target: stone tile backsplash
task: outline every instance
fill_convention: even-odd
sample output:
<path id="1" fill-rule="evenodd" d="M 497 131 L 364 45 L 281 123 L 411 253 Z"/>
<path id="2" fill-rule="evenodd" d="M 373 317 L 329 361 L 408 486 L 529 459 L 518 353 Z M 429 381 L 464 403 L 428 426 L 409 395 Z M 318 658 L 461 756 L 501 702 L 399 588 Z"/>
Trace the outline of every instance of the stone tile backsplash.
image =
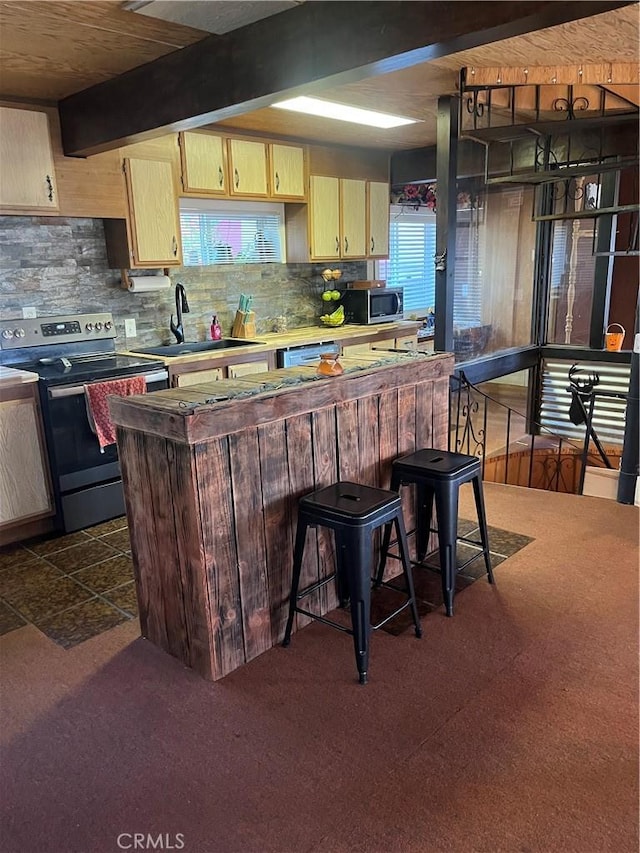
<path id="1" fill-rule="evenodd" d="M 125 348 L 124 318 L 135 318 L 137 329 L 136 345 L 143 345 L 170 342 L 169 319 L 175 308 L 173 289 L 133 294 L 121 288 L 120 271 L 108 268 L 103 223 L 101 219 L 4 216 L 0 219 L 0 319 L 22 318 L 22 307 L 35 307 L 39 316 L 100 311 L 112 311 L 116 322 L 118 348 Z M 319 317 L 326 309 L 320 298 L 324 285 L 319 274 L 328 264 L 231 264 L 209 267 L 182 267 L 171 270 L 171 280 L 185 285 L 190 311 L 183 319 L 187 341 L 207 339 L 212 314 L 217 314 L 225 336 L 230 333 L 240 293 L 252 294 L 258 333 L 272 331 L 278 315 L 286 315 L 289 328 L 318 324 Z M 366 278 L 366 261 L 356 262 L 333 262 L 330 267 L 343 269 L 342 283 Z"/>

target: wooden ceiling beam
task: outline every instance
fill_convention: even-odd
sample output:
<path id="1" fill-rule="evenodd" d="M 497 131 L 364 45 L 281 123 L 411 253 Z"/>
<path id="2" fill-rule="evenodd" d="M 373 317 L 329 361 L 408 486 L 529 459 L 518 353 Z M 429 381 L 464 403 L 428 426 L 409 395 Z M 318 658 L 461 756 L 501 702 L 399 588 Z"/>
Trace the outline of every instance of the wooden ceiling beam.
<path id="1" fill-rule="evenodd" d="M 630 5 L 629 0 L 583 2 L 543 0 L 516 2 L 394 2 L 309 2 L 222 36 L 213 36 L 59 101 L 64 151 L 68 156 L 85 156 L 178 130 L 187 130 L 246 113 L 296 94 L 321 94 L 323 88 L 353 82 L 419 64 L 456 52 Z"/>
<path id="2" fill-rule="evenodd" d="M 603 85 L 614 84 L 623 85 L 639 84 L 640 78 L 638 63 L 585 63 L 570 65 L 487 67 L 468 67 L 464 69 L 464 78 L 467 86 L 518 86 L 531 84 L 594 85 Z"/>

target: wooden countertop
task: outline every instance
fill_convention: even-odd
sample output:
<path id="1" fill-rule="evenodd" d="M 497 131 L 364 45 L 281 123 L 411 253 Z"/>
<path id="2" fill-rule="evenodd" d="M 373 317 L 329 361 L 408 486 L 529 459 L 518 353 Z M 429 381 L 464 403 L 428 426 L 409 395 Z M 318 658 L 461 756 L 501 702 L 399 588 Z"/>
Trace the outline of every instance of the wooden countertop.
<path id="1" fill-rule="evenodd" d="M 0 387 L 5 388 L 26 383 L 37 382 L 39 378 L 38 374 L 28 371 L 2 366 L 0 366 Z"/>
<path id="2" fill-rule="evenodd" d="M 341 401 L 356 399 L 361 392 L 360 386 L 370 384 L 378 389 L 392 388 L 449 375 L 454 364 L 451 354 L 412 352 L 373 352 L 353 357 L 340 357 L 345 372 L 339 376 L 320 377 L 314 367 L 295 367 L 248 375 L 240 379 L 221 380 L 123 398 L 115 397 L 110 398 L 110 412 L 114 424 L 190 444 L 233 433 L 252 425 L 270 422 L 304 412 L 314 411 Z"/>
<path id="3" fill-rule="evenodd" d="M 144 354 L 131 350 L 122 350 L 121 354 L 135 356 L 152 360 L 162 360 L 166 365 L 197 362 L 227 360 L 234 357 L 260 353 L 300 346 L 335 342 L 340 344 L 379 335 L 383 333 L 389 333 L 389 337 L 398 337 L 404 334 L 411 334 L 417 331 L 421 324 L 415 321 L 401 321 L 403 322 L 383 323 L 365 326 L 361 325 L 347 324 L 339 327 L 311 326 L 294 329 L 285 333 L 267 333 L 256 338 L 257 343 L 250 343 L 246 346 L 237 346 L 232 348 L 173 356 Z"/>

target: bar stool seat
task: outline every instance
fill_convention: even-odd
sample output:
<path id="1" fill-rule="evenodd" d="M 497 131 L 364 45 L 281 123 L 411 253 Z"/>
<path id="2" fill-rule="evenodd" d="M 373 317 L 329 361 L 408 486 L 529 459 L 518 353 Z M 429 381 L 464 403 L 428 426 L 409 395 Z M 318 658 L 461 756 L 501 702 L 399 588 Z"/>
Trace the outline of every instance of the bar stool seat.
<path id="1" fill-rule="evenodd" d="M 301 613 L 352 635 L 360 684 L 366 684 L 368 675 L 369 641 L 370 633 L 383 625 L 407 607 L 411 608 L 416 636 L 421 637 L 422 633 L 417 610 L 400 496 L 394 492 L 350 482 L 338 482 L 302 497 L 299 503 L 288 619 L 283 644 L 289 646 L 294 614 Z M 396 531 L 405 582 L 406 602 L 376 625 L 370 625 L 370 612 L 373 560 L 373 531 L 386 524 Z M 336 567 L 333 573 L 300 591 L 299 586 L 307 529 L 316 526 L 326 527 L 334 531 L 336 549 Z M 337 579 L 340 604 L 344 607 L 349 601 L 351 616 L 351 628 L 346 628 L 334 621 L 300 607 L 298 601 L 332 580 Z M 381 581 L 375 584 L 399 590 Z"/>
<path id="2" fill-rule="evenodd" d="M 490 557 L 487 526 L 482 487 L 481 464 L 478 458 L 470 455 L 432 449 L 421 449 L 393 461 L 392 467 L 391 490 L 399 492 L 403 485 L 416 484 L 416 553 L 418 560 L 413 565 L 422 564 L 427 554 L 430 533 L 438 533 L 441 577 L 444 602 L 447 616 L 453 616 L 453 603 L 457 570 L 456 546 L 458 541 L 482 546 L 482 550 L 464 563 L 463 568 L 480 556 L 484 556 L 489 583 L 494 583 Z M 459 487 L 468 481 L 473 485 L 481 542 L 477 542 L 458 536 L 457 527 L 459 495 Z M 396 557 L 389 553 L 391 530 L 389 524 L 385 530 L 377 578 L 381 580 L 388 556 Z M 437 528 L 430 527 L 434 500 L 436 509 Z"/>

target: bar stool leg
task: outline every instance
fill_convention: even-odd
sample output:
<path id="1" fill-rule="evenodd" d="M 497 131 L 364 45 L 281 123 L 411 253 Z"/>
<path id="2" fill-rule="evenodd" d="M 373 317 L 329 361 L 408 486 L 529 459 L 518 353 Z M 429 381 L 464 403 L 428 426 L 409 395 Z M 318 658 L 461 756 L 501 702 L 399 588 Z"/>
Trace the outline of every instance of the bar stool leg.
<path id="1" fill-rule="evenodd" d="M 423 483 L 417 482 L 416 487 L 416 554 L 418 562 L 422 562 L 425 558 L 428 551 L 434 495 L 433 490 Z"/>
<path id="2" fill-rule="evenodd" d="M 417 608 L 416 599 L 411 566 L 405 528 L 401 510 L 394 519 L 400 554 L 406 584 L 407 592 L 410 597 L 410 604 L 414 622 L 415 634 L 418 638 L 422 637 L 422 631 Z"/>
<path id="3" fill-rule="evenodd" d="M 296 609 L 300 578 L 305 544 L 307 528 L 307 521 L 299 516 L 297 524 L 296 535 L 294 550 L 293 571 L 292 584 L 289 605 L 289 613 L 284 637 L 282 645 L 286 647 L 290 644 L 291 633 Z"/>
<path id="4" fill-rule="evenodd" d="M 368 673 L 369 641 L 370 632 L 371 574 L 372 551 L 371 530 L 364 525 L 348 533 L 344 538 L 348 548 L 348 556 L 346 560 L 347 572 L 350 594 L 350 606 L 356 663 L 359 675 L 359 683 L 363 685 L 367 683 Z"/>
<path id="5" fill-rule="evenodd" d="M 439 551 L 443 597 L 447 616 L 453 616 L 453 603 L 457 570 L 457 556 L 456 552 L 457 530 L 458 500 L 458 486 L 444 490 L 438 489 L 435 496 L 438 521 Z"/>
<path id="6" fill-rule="evenodd" d="M 348 603 L 350 594 L 347 573 L 345 565 L 345 547 L 342 535 L 338 529 L 334 529 L 335 553 L 336 577 L 336 585 L 339 604 L 340 608 L 345 608 Z"/>
<path id="7" fill-rule="evenodd" d="M 378 588 L 382 582 L 386 565 L 392 530 L 393 522 L 389 522 L 384 526 L 384 530 L 380 554 L 380 558 L 377 572 L 374 583 L 374 587 Z"/>
<path id="8" fill-rule="evenodd" d="M 491 564 L 486 517 L 483 495 L 481 476 L 477 475 L 472 481 L 478 518 L 481 539 L 489 583 L 494 583 L 494 578 Z"/>

